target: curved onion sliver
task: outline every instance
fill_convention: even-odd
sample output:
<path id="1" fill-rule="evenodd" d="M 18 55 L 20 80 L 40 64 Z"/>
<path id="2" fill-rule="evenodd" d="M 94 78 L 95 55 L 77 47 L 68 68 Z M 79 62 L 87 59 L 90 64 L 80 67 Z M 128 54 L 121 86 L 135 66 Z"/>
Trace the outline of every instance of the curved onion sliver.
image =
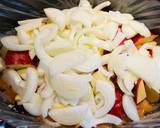
<path id="1" fill-rule="evenodd" d="M 61 124 L 66 125 L 75 125 L 81 122 L 85 117 L 88 110 L 88 105 L 86 104 L 81 105 L 72 107 L 63 108 L 59 109 L 53 109 L 49 111 L 49 115 L 52 119 Z"/>
<path id="2" fill-rule="evenodd" d="M 92 15 L 89 11 L 82 8 L 77 8 L 76 11 L 73 12 L 71 16 L 72 23 L 73 22 L 80 23 L 86 26 L 87 27 L 91 27 L 92 23 L 93 23 L 93 19 Z"/>
<path id="3" fill-rule="evenodd" d="M 32 115 L 36 116 L 40 116 L 41 115 L 41 111 L 42 99 L 38 94 L 34 93 L 32 96 L 31 100 L 27 103 L 23 103 L 23 106 L 27 112 L 28 112 Z"/>
<path id="4" fill-rule="evenodd" d="M 51 79 L 53 89 L 57 92 L 57 94 L 65 99 L 71 100 L 75 100 L 80 98 L 88 93 L 89 93 L 89 89 L 90 85 L 88 79 L 87 82 L 84 76 L 84 78 L 79 75 L 72 75 L 64 74 L 60 74 L 55 76 Z"/>
<path id="5" fill-rule="evenodd" d="M 91 72 L 95 70 L 100 67 L 101 63 L 101 59 L 99 54 L 88 54 L 88 56 L 86 60 L 87 61 L 83 61 L 85 62 L 81 64 L 74 68 L 76 70 L 80 72 L 87 73 Z"/>
<path id="6" fill-rule="evenodd" d="M 130 119 L 134 121 L 138 121 L 139 119 L 139 115 L 138 114 L 136 105 L 132 97 L 127 95 L 123 95 L 122 102 L 123 108 L 125 112 Z"/>
<path id="7" fill-rule="evenodd" d="M 91 9 L 92 8 L 90 2 L 87 0 L 80 0 L 79 4 L 79 8 L 80 7 L 87 9 Z"/>
<path id="8" fill-rule="evenodd" d="M 52 59 L 53 58 L 49 56 L 45 51 L 43 45 L 45 43 L 47 43 L 45 39 L 47 39 L 47 41 L 48 41 L 56 35 L 57 31 L 57 29 L 58 29 L 56 25 L 51 25 L 53 26 L 48 27 L 41 31 L 37 37 L 36 37 L 34 46 L 35 48 L 35 52 L 37 56 L 40 60 L 41 62 L 42 60 L 44 64 L 48 65 L 49 63 Z"/>
<path id="9" fill-rule="evenodd" d="M 111 2 L 109 1 L 105 1 L 107 2 L 104 2 L 100 4 L 95 7 L 94 8 L 95 11 L 99 11 L 108 6 L 110 6 Z"/>
<path id="10" fill-rule="evenodd" d="M 50 19 L 57 24 L 60 28 L 64 28 L 66 24 L 66 21 L 64 13 L 60 10 L 55 8 L 48 8 L 44 9 L 44 11 L 47 16 L 48 18 L 49 16 L 49 20 Z"/>
<path id="11" fill-rule="evenodd" d="M 44 118 L 47 117 L 48 113 L 48 110 L 51 109 L 52 105 L 53 105 L 53 101 L 54 99 L 53 98 L 55 97 L 52 96 L 44 100 L 41 107 L 41 111 L 42 115 Z"/>
<path id="12" fill-rule="evenodd" d="M 128 95 L 133 96 L 133 93 L 131 91 L 127 90 L 127 89 L 124 84 L 124 81 L 120 78 L 118 76 L 117 81 L 117 83 L 122 92 L 123 92 Z"/>
<path id="13" fill-rule="evenodd" d="M 137 21 L 133 20 L 131 21 L 129 21 L 129 25 L 138 33 L 143 36 L 147 37 L 151 36 L 151 32 L 149 30 L 145 25 L 144 23 L 141 23 Z"/>
<path id="14" fill-rule="evenodd" d="M 2 38 L 1 39 L 2 45 L 9 50 L 14 51 L 24 51 L 32 49 L 32 46 L 27 44 L 19 44 L 19 40 L 18 37 L 14 36 L 7 36 Z"/>
<path id="15" fill-rule="evenodd" d="M 132 72 L 137 76 L 142 79 L 147 83 L 154 89 L 156 90 L 154 91 L 160 92 L 160 75 L 158 71 L 159 69 L 158 70 L 158 66 L 155 61 L 155 60 L 149 57 L 137 55 L 138 56 L 134 55 L 136 56 L 131 56 L 127 57 L 127 62 L 126 64 L 128 69 Z"/>
<path id="16" fill-rule="evenodd" d="M 50 43 L 50 44 L 45 47 L 46 52 L 50 55 L 53 56 L 55 56 L 65 52 L 73 50 L 72 44 L 68 41 L 66 40 L 61 40 L 63 39 L 59 40 L 56 40 Z"/>
<path id="17" fill-rule="evenodd" d="M 101 93 L 102 94 L 104 98 L 103 101 L 104 99 L 104 104 L 101 108 L 96 111 L 95 115 L 96 117 L 100 117 L 104 116 L 107 112 L 109 112 L 114 105 L 115 101 L 115 90 L 113 86 L 109 83 L 106 81 L 104 81 L 98 80 L 96 84 L 96 91 Z"/>
<path id="18" fill-rule="evenodd" d="M 104 25 L 103 29 L 103 33 L 111 40 L 113 40 L 118 30 L 118 24 L 113 22 L 111 22 L 107 23 L 106 25 Z"/>
<path id="19" fill-rule="evenodd" d="M 129 14 L 123 14 L 117 11 L 116 12 L 112 11 L 109 11 L 109 16 L 111 20 L 120 24 L 129 24 L 127 23 L 131 20 L 133 20 L 133 16 Z"/>
<path id="20" fill-rule="evenodd" d="M 138 33 L 136 32 L 128 25 L 122 25 L 122 31 L 128 39 L 129 39 L 133 37 Z"/>
<path id="21" fill-rule="evenodd" d="M 36 69 L 32 68 L 28 68 L 27 71 L 27 78 L 26 85 L 24 89 L 24 92 L 22 93 L 24 93 L 22 98 L 21 103 L 24 103 L 30 101 L 30 100 L 35 92 L 37 88 L 38 84 L 38 75 Z"/>
<path id="22" fill-rule="evenodd" d="M 103 117 L 98 119 L 94 119 L 93 123 L 94 125 L 92 126 L 97 126 L 99 124 L 109 123 L 117 125 L 119 125 L 123 122 L 122 121 L 119 117 L 109 114 L 108 114 Z"/>
<path id="23" fill-rule="evenodd" d="M 20 85 L 21 82 L 23 81 L 19 75 L 15 70 L 11 69 L 7 69 L 5 70 L 4 71 L 2 77 L 3 80 L 7 82 L 7 84 L 11 85 L 12 88 L 14 92 L 15 92 L 21 96 L 22 92 L 22 87 Z"/>
<path id="24" fill-rule="evenodd" d="M 34 18 L 36 19 L 32 19 L 26 20 L 18 21 L 18 24 L 21 25 L 35 22 L 39 23 L 40 22 L 41 23 L 45 20 L 47 20 L 47 18 Z"/>
<path id="25" fill-rule="evenodd" d="M 68 52 L 58 55 L 55 57 L 54 58 L 49 65 L 50 73 L 52 75 L 56 75 L 58 73 L 62 73 L 69 70 L 74 67 L 84 62 L 86 59 L 85 53 L 81 50 L 76 50 Z"/>

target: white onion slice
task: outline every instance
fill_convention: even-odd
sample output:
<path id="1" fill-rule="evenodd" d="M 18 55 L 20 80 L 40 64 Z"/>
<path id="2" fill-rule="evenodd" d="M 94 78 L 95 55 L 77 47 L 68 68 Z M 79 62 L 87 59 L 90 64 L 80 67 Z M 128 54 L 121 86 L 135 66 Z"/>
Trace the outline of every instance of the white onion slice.
<path id="1" fill-rule="evenodd" d="M 40 27 L 42 25 L 42 21 L 38 20 L 39 21 L 30 22 L 26 24 L 21 25 L 21 26 L 14 28 L 18 31 L 21 30 L 26 32 Z"/>
<path id="2" fill-rule="evenodd" d="M 106 81 L 97 80 L 96 85 L 96 91 L 101 93 L 102 94 L 104 98 L 103 101 L 104 99 L 104 104 L 101 108 L 96 111 L 95 116 L 97 117 L 101 117 L 105 115 L 105 114 L 109 112 L 114 105 L 115 101 L 115 90 L 113 86 L 109 83 Z"/>
<path id="3" fill-rule="evenodd" d="M 138 33 L 136 32 L 128 25 L 122 25 L 122 31 L 125 35 L 127 38 L 128 39 L 132 38 L 133 37 Z"/>
<path id="4" fill-rule="evenodd" d="M 50 55 L 53 56 L 55 56 L 65 52 L 73 50 L 72 44 L 66 40 L 57 40 L 50 43 L 50 44 L 45 47 L 46 52 Z"/>
<path id="5" fill-rule="evenodd" d="M 90 85 L 88 80 L 87 79 L 89 78 L 85 79 L 85 77 L 81 77 L 80 75 L 72 75 L 64 74 L 60 74 L 58 75 L 57 75 L 52 78 L 51 79 L 53 89 L 57 92 L 57 94 L 65 99 L 71 100 L 75 100 L 80 98 L 88 93 L 89 93 L 89 89 Z"/>
<path id="6" fill-rule="evenodd" d="M 98 70 L 100 72 L 106 77 L 110 78 L 110 77 L 114 75 L 113 73 L 108 71 L 102 66 L 100 66 Z"/>
<path id="7" fill-rule="evenodd" d="M 101 64 L 101 59 L 99 54 L 88 54 L 88 56 L 86 60 L 87 61 L 83 61 L 85 62 L 81 64 L 74 68 L 76 70 L 80 72 L 87 73 L 91 72 L 99 68 Z"/>
<path id="8" fill-rule="evenodd" d="M 48 110 L 51 109 L 52 106 L 54 102 L 53 103 L 54 98 L 53 100 L 54 97 L 52 96 L 44 100 L 41 107 L 41 111 L 43 118 L 47 117 L 48 114 Z"/>
<path id="9" fill-rule="evenodd" d="M 126 38 L 126 36 L 122 33 L 120 29 L 118 29 L 116 34 L 114 38 L 115 39 L 113 39 L 111 44 L 113 48 L 114 48 L 121 44 Z"/>
<path id="10" fill-rule="evenodd" d="M 21 103 L 23 103 L 27 102 L 31 99 L 37 88 L 38 84 L 38 75 L 36 69 L 32 68 L 28 68 L 27 71 L 27 80 L 25 88 L 23 93 L 24 93 L 22 98 Z"/>
<path id="11" fill-rule="evenodd" d="M 113 22 L 111 22 L 107 23 L 106 25 L 104 25 L 103 29 L 103 33 L 111 40 L 113 40 L 117 32 L 118 28 L 118 24 L 117 24 Z"/>
<path id="12" fill-rule="evenodd" d="M 67 71 L 76 66 L 83 63 L 86 59 L 85 54 L 83 51 L 79 50 L 76 50 L 68 52 L 58 55 L 55 57 L 54 58 L 49 65 L 50 73 L 52 75 L 56 75 L 54 74 L 61 73 Z"/>
<path id="13" fill-rule="evenodd" d="M 33 43 L 33 39 L 32 41 L 31 36 L 24 31 L 23 30 L 19 30 L 18 29 L 17 34 L 21 43 L 24 44 L 29 44 Z"/>
<path id="14" fill-rule="evenodd" d="M 87 0 L 80 0 L 79 5 L 77 6 L 87 9 L 91 9 L 92 7 L 89 1 Z"/>
<path id="15" fill-rule="evenodd" d="M 19 44 L 19 39 L 15 36 L 7 36 L 2 38 L 1 39 L 2 45 L 9 50 L 14 51 L 24 51 L 32 49 L 32 46 L 31 45 L 23 44 Z"/>
<path id="16" fill-rule="evenodd" d="M 122 121 L 119 117 L 109 114 L 108 114 L 103 117 L 98 119 L 94 119 L 93 122 L 93 126 L 97 126 L 99 124 L 109 123 L 117 125 L 119 125 L 123 122 Z"/>
<path id="17" fill-rule="evenodd" d="M 6 83 L 7 81 L 7 84 L 11 85 L 12 88 L 14 92 L 15 92 L 20 95 L 21 95 L 22 91 L 22 89 L 20 85 L 20 84 L 22 81 L 21 77 L 19 75 L 15 70 L 11 69 L 8 69 L 4 70 L 2 77 L 2 78 Z"/>
<path id="18" fill-rule="evenodd" d="M 39 23 L 40 22 L 44 22 L 42 21 L 47 20 L 47 18 L 34 18 L 36 19 L 32 19 L 26 20 L 18 21 L 18 24 L 21 25 L 30 23 L 35 22 Z"/>
<path id="19" fill-rule="evenodd" d="M 41 92 L 40 94 L 42 98 L 47 98 L 51 97 L 52 94 L 53 96 L 53 90 L 51 86 L 51 84 L 50 86 L 48 82 L 47 82 L 45 87 Z"/>
<path id="20" fill-rule="evenodd" d="M 66 23 L 65 15 L 64 14 L 61 10 L 54 8 L 47 8 L 45 9 L 44 10 L 44 11 L 48 18 L 50 19 L 58 25 L 59 27 L 64 28 Z"/>
<path id="21" fill-rule="evenodd" d="M 72 107 L 70 107 L 59 109 L 54 109 L 50 110 L 49 115 L 52 119 L 61 124 L 66 125 L 75 125 L 81 122 L 85 117 L 88 110 L 88 105 L 86 104 L 81 105 Z"/>
<path id="22" fill-rule="evenodd" d="M 91 27 L 92 23 L 93 23 L 93 19 L 92 15 L 89 11 L 82 8 L 77 8 L 76 11 L 73 12 L 71 16 L 72 23 L 73 22 L 80 23 L 86 26 L 87 27 Z"/>
<path id="23" fill-rule="evenodd" d="M 95 11 L 99 11 L 108 6 L 110 6 L 111 2 L 109 1 L 105 1 L 107 2 L 104 2 L 98 5 L 94 8 Z"/>
<path id="24" fill-rule="evenodd" d="M 147 37 L 151 36 L 151 32 L 149 30 L 145 25 L 144 23 L 141 23 L 137 21 L 133 20 L 129 22 L 129 25 L 138 33 L 143 36 Z"/>
<path id="25" fill-rule="evenodd" d="M 41 111 L 42 99 L 39 95 L 35 93 L 35 94 L 32 95 L 31 97 L 32 97 L 30 101 L 27 103 L 23 103 L 23 105 L 24 109 L 32 115 L 36 116 L 40 116 L 41 115 Z"/>
<path id="26" fill-rule="evenodd" d="M 115 12 L 113 11 L 109 11 L 109 16 L 111 20 L 120 24 L 126 24 L 131 20 L 133 19 L 133 16 L 129 14 L 123 14 L 117 11 Z"/>
<path id="27" fill-rule="evenodd" d="M 160 75 L 158 71 L 158 66 L 154 60 L 155 59 L 153 59 L 149 57 L 137 55 L 136 57 L 136 55 L 134 56 L 127 57 L 127 68 L 137 76 L 142 79 L 146 82 L 154 89 L 156 90 L 154 91 L 160 92 Z"/>
<path id="28" fill-rule="evenodd" d="M 125 112 L 130 119 L 134 121 L 139 121 L 139 115 L 138 114 L 136 105 L 132 97 L 127 95 L 123 95 L 122 102 L 123 108 Z"/>
<path id="29" fill-rule="evenodd" d="M 117 82 L 118 85 L 122 92 L 123 92 L 128 95 L 133 96 L 133 93 L 131 91 L 127 90 L 127 89 L 124 84 L 123 80 L 118 77 Z"/>

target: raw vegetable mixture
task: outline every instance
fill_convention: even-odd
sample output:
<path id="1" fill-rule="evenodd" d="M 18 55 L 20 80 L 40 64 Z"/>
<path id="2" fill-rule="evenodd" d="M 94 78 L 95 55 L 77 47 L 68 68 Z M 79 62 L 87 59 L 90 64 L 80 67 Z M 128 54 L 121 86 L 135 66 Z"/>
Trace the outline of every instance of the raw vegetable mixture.
<path id="1" fill-rule="evenodd" d="M 93 8 L 87 0 L 80 0 L 79 6 L 70 9 L 60 10 L 53 8 L 48 8 L 44 9 L 46 17 L 21 21 L 18 21 L 19 25 L 16 29 L 17 34 L 0 38 L 3 46 L 1 50 L 3 59 L 0 66 L 3 71 L 2 79 L 10 85 L 16 94 L 15 99 L 19 105 L 23 105 L 26 111 L 32 115 L 37 116 L 41 116 L 45 121 L 54 126 L 67 125 L 75 125 L 87 128 L 95 127 L 100 124 L 109 123 L 119 125 L 123 123 L 126 119 L 130 121 L 139 121 L 153 104 L 159 102 L 160 84 L 160 48 L 154 40 L 158 36 L 151 33 L 145 25 L 135 20 L 131 14 L 121 13 L 118 11 L 102 11 L 103 8 L 109 6 L 111 2 L 107 1 Z M 5 63 L 3 66 L 3 60 Z"/>

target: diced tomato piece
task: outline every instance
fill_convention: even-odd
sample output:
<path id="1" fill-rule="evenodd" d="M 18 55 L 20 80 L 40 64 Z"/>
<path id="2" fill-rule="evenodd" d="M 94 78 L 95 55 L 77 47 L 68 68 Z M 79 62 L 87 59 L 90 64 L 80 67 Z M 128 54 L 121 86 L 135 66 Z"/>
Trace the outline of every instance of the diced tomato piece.
<path id="1" fill-rule="evenodd" d="M 109 113 L 110 114 L 112 114 L 119 117 L 124 117 L 125 115 L 125 114 L 122 104 L 122 99 L 123 93 L 120 89 L 116 88 L 115 93 L 116 91 L 116 100 L 115 104 Z"/>
<path id="2" fill-rule="evenodd" d="M 33 66 L 35 66 L 36 63 L 35 60 L 32 60 L 29 55 L 28 51 L 8 51 L 5 58 L 5 63 L 8 67 L 16 69 L 28 67 Z"/>
<path id="3" fill-rule="evenodd" d="M 136 34 L 136 36 L 132 38 L 132 41 L 135 43 L 139 41 L 141 39 L 145 37 L 143 36 L 142 36 L 138 34 L 137 36 Z"/>

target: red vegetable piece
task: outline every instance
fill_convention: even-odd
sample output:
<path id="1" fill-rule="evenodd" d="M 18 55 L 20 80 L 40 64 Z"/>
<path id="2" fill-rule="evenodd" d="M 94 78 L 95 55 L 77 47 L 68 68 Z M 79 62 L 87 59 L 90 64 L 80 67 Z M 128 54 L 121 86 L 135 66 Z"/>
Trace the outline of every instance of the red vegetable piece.
<path id="1" fill-rule="evenodd" d="M 5 58 L 5 63 L 7 67 L 17 69 L 28 67 L 34 66 L 34 63 L 31 59 L 29 55 L 28 51 L 8 51 Z"/>
<path id="2" fill-rule="evenodd" d="M 120 117 L 124 117 L 125 115 L 125 114 L 122 104 L 122 99 L 123 93 L 120 89 L 116 88 L 115 93 L 116 91 L 116 100 L 115 104 L 109 113 L 110 114 Z"/>

